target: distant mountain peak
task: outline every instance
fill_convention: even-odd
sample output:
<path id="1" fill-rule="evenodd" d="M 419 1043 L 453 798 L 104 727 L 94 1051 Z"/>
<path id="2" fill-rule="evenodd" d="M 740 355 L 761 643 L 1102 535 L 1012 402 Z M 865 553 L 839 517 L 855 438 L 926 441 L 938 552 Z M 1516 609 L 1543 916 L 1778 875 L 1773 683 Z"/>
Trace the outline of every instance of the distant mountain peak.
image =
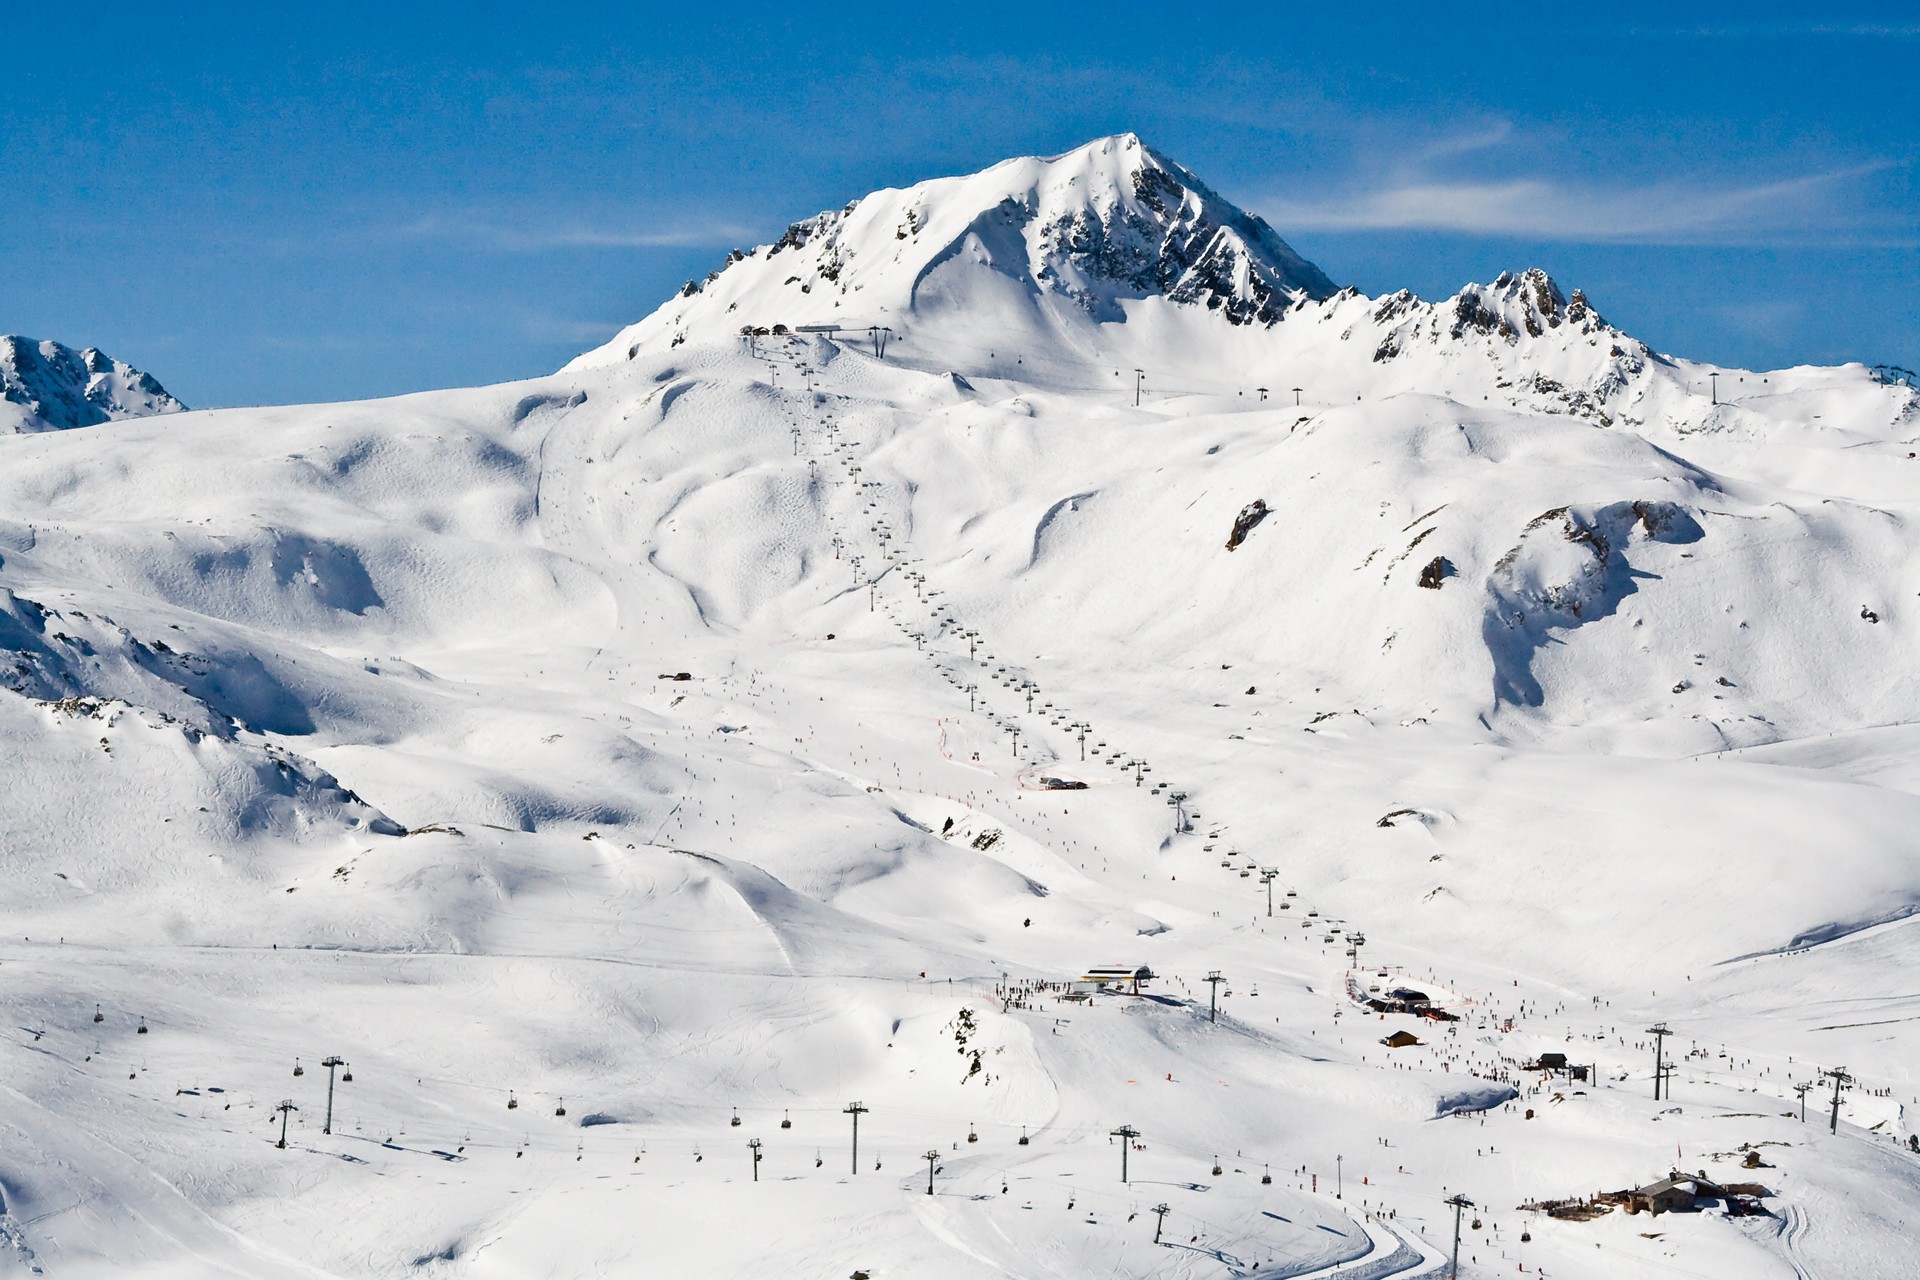
<path id="1" fill-rule="evenodd" d="M 58 342 L 36 340 L 15 335 L 0 335 L 0 434 L 73 429 L 114 420 L 183 411 L 187 408 L 151 376 L 92 347 L 77 351 Z"/>

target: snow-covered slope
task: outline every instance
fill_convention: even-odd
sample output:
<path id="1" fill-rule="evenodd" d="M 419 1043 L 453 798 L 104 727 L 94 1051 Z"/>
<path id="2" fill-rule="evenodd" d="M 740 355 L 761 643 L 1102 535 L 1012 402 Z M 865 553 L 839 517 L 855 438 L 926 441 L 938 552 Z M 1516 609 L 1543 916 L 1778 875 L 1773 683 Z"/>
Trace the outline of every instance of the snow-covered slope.
<path id="1" fill-rule="evenodd" d="M 212 412 L 0 440 L 0 1059 L 0 1274 L 338 1276 L 1264 1276 L 1433 1274 L 1461 1191 L 1477 1200 L 1461 1274 L 1901 1277 L 1920 1202 L 1911 973 L 1920 934 L 1917 398 L 1862 368 L 1726 371 L 1654 354 L 1537 272 L 1504 277 L 1439 304 L 1343 292 L 1182 169 L 1126 137 L 864 200 L 754 254 L 548 379 L 375 402 Z M 1768 1185 L 1773 1217 L 1558 1220 L 1516 1206 L 1646 1183 L 1676 1168 Z M 1797 1120 L 1795 1087 L 1844 1062 L 1855 1077 L 1836 1136 Z M 1101 964 L 1151 965 L 1149 994 L 1068 1001 L 1056 985 Z M 1402 984 L 1429 991 L 1459 1022 L 1370 1010 L 1364 1001 Z M 1646 1026 L 1669 1021 L 1674 1098 L 1652 1103 Z M 1597 1069 L 1578 1083 L 1523 1068 L 1545 1050 Z M 327 1055 L 345 1058 L 330 1132 Z"/>
<path id="2" fill-rule="evenodd" d="M 38 341 L 13 335 L 0 335 L 0 434 L 70 429 L 126 418 L 181 412 L 186 408 L 149 375 L 90 347 L 79 352 L 54 341 Z"/>

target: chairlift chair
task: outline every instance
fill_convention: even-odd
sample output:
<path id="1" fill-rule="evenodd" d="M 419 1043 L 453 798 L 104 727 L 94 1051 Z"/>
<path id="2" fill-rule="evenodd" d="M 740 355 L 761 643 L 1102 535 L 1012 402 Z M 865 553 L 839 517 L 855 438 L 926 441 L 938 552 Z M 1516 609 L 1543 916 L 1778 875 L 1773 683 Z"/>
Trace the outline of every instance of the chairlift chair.
<path id="1" fill-rule="evenodd" d="M 730 1127 L 740 1127 L 742 1122 L 735 1108 L 730 1120 Z"/>
<path id="2" fill-rule="evenodd" d="M 97 1024 L 104 1021 L 104 1015 L 101 1011 L 100 1006 L 96 1004 L 96 1012 L 93 1017 L 92 1021 Z"/>
<path id="3" fill-rule="evenodd" d="M 554 1114 L 558 1117 L 564 1117 L 567 1113 L 563 1099 L 561 1099 L 555 1110 Z"/>
<path id="4" fill-rule="evenodd" d="M 790 1117 L 790 1113 L 783 1113 L 783 1118 L 780 1124 L 780 1128 L 785 1129 L 791 1129 L 792 1125 Z"/>
<path id="5" fill-rule="evenodd" d="M 296 1077 L 304 1076 L 304 1070 L 300 1063 L 300 1059 L 296 1058 L 296 1063 L 292 1074 Z"/>
<path id="6" fill-rule="evenodd" d="M 516 1098 L 510 1090 L 509 1100 L 506 1105 L 509 1110 L 517 1109 L 519 1105 Z"/>

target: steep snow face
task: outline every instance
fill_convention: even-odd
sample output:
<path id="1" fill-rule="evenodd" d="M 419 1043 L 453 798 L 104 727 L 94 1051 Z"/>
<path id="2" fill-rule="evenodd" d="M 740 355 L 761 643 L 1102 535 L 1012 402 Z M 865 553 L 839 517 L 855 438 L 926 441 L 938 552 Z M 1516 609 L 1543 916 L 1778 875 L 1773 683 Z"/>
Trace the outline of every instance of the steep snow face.
<path id="1" fill-rule="evenodd" d="M 119 419 L 180 412 L 187 408 L 149 375 L 94 348 L 76 351 L 60 343 L 0 334 L 0 434 L 72 429 Z"/>
<path id="2" fill-rule="evenodd" d="M 1128 303 L 1151 297 L 1216 315 L 1231 325 L 1272 326 L 1297 302 L 1330 296 L 1335 287 L 1323 272 L 1293 251 L 1264 221 L 1243 211 L 1131 133 L 1104 138 L 1057 157 L 1011 159 L 974 175 L 933 180 L 903 190 L 887 189 L 793 225 L 774 244 L 732 253 L 723 269 L 683 287 L 680 296 L 602 351 L 616 358 L 652 335 L 712 337 L 773 325 L 901 326 L 903 322 L 955 315 L 977 319 L 1004 310 L 1051 315 L 1057 323 L 1124 321 Z"/>

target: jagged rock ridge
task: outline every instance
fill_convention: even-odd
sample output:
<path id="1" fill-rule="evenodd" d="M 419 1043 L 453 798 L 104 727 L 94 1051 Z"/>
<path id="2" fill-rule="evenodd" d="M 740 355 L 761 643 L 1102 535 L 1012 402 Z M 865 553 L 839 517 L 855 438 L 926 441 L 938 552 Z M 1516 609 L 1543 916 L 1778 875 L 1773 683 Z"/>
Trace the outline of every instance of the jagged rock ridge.
<path id="1" fill-rule="evenodd" d="M 0 434 L 73 429 L 121 419 L 184 411 L 186 407 L 148 374 L 91 347 L 78 351 L 59 343 L 6 334 L 0 337 Z"/>

